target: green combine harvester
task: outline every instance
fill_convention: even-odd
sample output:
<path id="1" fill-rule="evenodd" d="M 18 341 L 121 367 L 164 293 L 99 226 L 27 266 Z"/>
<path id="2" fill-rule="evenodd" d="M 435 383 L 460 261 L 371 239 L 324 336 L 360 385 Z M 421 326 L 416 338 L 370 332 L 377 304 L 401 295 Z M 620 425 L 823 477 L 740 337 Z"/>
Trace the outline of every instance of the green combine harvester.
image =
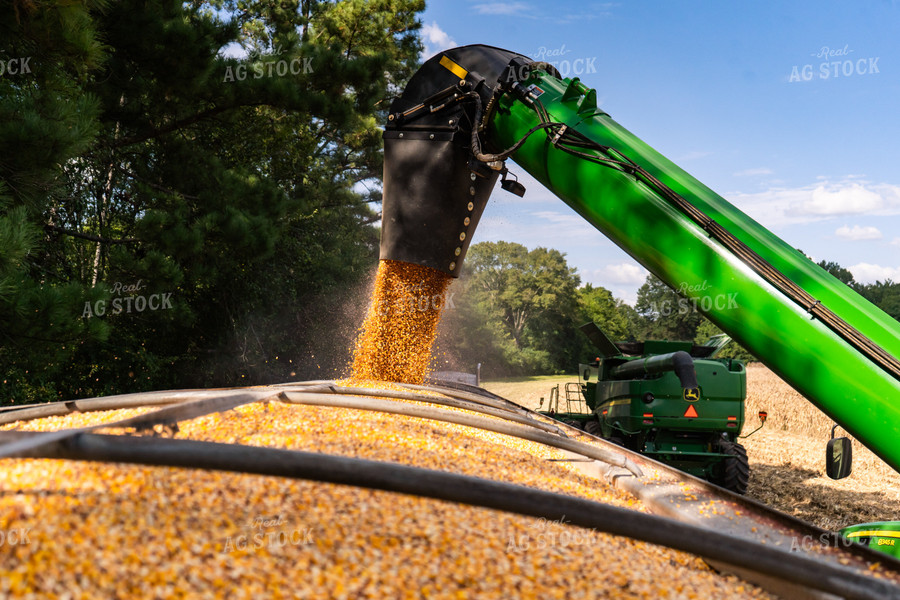
<path id="1" fill-rule="evenodd" d="M 892 467 L 900 468 L 900 324 L 634 135 L 597 106 L 597 93 L 575 78 L 563 78 L 553 66 L 518 53 L 482 44 L 449 49 L 425 61 L 390 108 L 384 134 L 384 170 L 380 258 L 424 265 L 458 278 L 472 236 L 498 179 L 503 190 L 522 196 L 526 191 L 505 165 L 511 159 L 672 289 L 683 290 L 705 316 Z M 693 356 L 701 398 L 676 397 L 683 383 L 661 365 L 682 351 L 646 343 L 641 351 L 631 355 L 618 349 L 598 362 L 593 398 L 600 430 L 662 458 L 683 462 L 703 445 L 695 440 L 673 444 L 685 422 L 698 423 L 708 418 L 711 432 L 719 435 L 709 453 L 727 454 L 744 418 L 738 410 L 703 414 L 704 407 L 740 402 L 714 399 L 725 388 L 712 381 L 743 376 L 736 364 Z M 850 439 L 845 437 L 829 441 L 825 471 L 832 477 L 850 474 Z M 857 539 L 891 540 L 889 525 L 870 524 L 864 532 L 884 531 L 885 536 L 859 535 Z M 650 389 L 648 369 L 655 369 L 665 387 Z M 713 479 L 722 478 L 721 467 L 707 466 Z M 724 445 L 718 423 L 724 414 Z"/>
<path id="2" fill-rule="evenodd" d="M 613 342 L 592 322 L 581 327 L 600 352 L 596 362 L 579 365 L 579 383 L 566 386 L 566 408 L 560 411 L 558 386 L 551 395 L 550 404 L 542 413 L 561 421 L 741 494 L 746 493 L 750 470 L 746 451 L 738 441 L 744 422 L 744 404 L 746 396 L 746 370 L 742 361 L 716 357 L 730 339 L 726 336 L 716 336 L 703 345 L 675 341 Z"/>

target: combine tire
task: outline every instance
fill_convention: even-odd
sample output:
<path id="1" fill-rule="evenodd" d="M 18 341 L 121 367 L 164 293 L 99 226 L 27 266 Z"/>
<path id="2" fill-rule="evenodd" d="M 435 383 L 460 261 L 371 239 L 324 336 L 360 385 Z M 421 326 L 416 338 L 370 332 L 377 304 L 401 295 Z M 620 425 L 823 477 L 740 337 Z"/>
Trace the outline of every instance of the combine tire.
<path id="1" fill-rule="evenodd" d="M 580 430 L 584 430 L 585 426 L 583 421 L 572 419 L 561 419 L 561 422 Z"/>
<path id="2" fill-rule="evenodd" d="M 601 437 L 601 429 L 599 421 L 595 420 L 591 420 L 586 422 L 584 429 L 586 433 L 599 437 Z"/>
<path id="3" fill-rule="evenodd" d="M 746 493 L 748 485 L 750 471 L 748 459 L 745 448 L 741 444 L 734 442 L 724 441 L 720 443 L 720 447 L 725 454 L 730 456 L 724 460 L 724 471 L 722 480 L 719 484 L 727 489 L 734 492 L 742 495 Z"/>

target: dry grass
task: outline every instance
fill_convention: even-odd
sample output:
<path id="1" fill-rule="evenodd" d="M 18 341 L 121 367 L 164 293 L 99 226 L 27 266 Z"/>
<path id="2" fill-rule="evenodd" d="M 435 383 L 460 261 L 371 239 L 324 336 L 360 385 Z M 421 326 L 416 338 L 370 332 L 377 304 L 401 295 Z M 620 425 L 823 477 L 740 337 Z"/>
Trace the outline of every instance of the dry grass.
<path id="1" fill-rule="evenodd" d="M 748 390 L 745 433 L 752 431 L 758 425 L 757 414 L 760 410 L 768 411 L 768 419 L 764 428 L 741 442 L 747 447 L 751 466 L 751 478 L 748 495 L 782 511 L 827 529 L 836 529 L 856 523 L 884 520 L 900 520 L 900 475 L 860 443 L 854 439 L 854 468 L 851 476 L 841 481 L 830 480 L 824 474 L 825 448 L 833 421 L 766 367 L 757 363 L 748 366 Z M 533 409 L 537 409 L 540 397 L 549 398 L 550 389 L 558 383 L 563 391 L 566 383 L 577 381 L 577 375 L 523 378 L 485 382 L 484 388 Z"/>
<path id="2" fill-rule="evenodd" d="M 540 398 L 544 398 L 544 410 L 549 400 L 551 388 L 559 384 L 561 403 L 564 403 L 566 382 L 578 382 L 578 375 L 573 375 L 525 377 L 502 379 L 482 383 L 483 387 L 489 391 L 500 396 L 514 401 L 527 408 L 535 410 L 539 409 Z"/>

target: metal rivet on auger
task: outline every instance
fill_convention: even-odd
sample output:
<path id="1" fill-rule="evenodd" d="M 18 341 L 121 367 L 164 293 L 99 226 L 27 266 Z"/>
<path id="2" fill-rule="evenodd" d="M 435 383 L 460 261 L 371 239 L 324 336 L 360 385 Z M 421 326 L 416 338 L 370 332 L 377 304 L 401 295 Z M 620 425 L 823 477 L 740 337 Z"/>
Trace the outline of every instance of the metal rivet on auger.
<path id="1" fill-rule="evenodd" d="M 398 137 L 401 138 L 405 137 L 403 136 L 405 135 L 401 132 Z"/>
<path id="2" fill-rule="evenodd" d="M 429 137 L 429 139 L 433 140 L 435 136 L 433 135 L 435 134 L 430 134 Z"/>
<path id="3" fill-rule="evenodd" d="M 460 241 L 464 241 L 466 237 L 466 233 L 465 232 L 461 232 L 459 236 Z"/>
<path id="4" fill-rule="evenodd" d="M 464 225 L 467 226 L 470 224 L 470 218 L 468 217 L 467 216 L 464 220 Z"/>
<path id="5" fill-rule="evenodd" d="M 477 180 L 476 179 L 476 175 L 473 171 L 471 174 L 470 172 L 470 179 L 473 181 Z"/>
<path id="6" fill-rule="evenodd" d="M 457 247 L 454 252 L 455 256 L 459 256 L 461 253 L 461 247 Z"/>
<path id="7" fill-rule="evenodd" d="M 474 186 L 470 186 L 470 195 L 475 195 L 475 190 Z"/>
<path id="8" fill-rule="evenodd" d="M 450 263 L 449 268 L 451 271 L 455 269 L 456 265 L 456 263 L 455 261 Z"/>
<path id="9" fill-rule="evenodd" d="M 474 204 L 471 202 L 469 202 L 467 207 L 469 211 L 472 211 L 474 208 Z"/>

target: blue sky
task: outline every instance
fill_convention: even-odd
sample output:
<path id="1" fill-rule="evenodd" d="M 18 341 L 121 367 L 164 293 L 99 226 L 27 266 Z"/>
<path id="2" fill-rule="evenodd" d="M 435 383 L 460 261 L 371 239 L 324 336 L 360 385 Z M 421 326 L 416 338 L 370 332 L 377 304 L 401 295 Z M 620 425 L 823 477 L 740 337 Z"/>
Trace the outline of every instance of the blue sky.
<path id="1" fill-rule="evenodd" d="M 792 245 L 817 259 L 833 260 L 850 269 L 860 282 L 900 278 L 900 0 L 862 0 L 858 2 L 742 2 L 683 1 L 607 2 L 463 1 L 437 0 L 429 3 L 421 18 L 427 57 L 447 47 L 478 43 L 502 47 L 551 62 L 597 90 L 599 104 L 613 118 Z M 510 165 L 529 190 L 524 199 L 496 190 L 472 241 L 502 240 L 563 250 L 584 281 L 603 286 L 631 304 L 647 272 L 515 165 Z"/>

